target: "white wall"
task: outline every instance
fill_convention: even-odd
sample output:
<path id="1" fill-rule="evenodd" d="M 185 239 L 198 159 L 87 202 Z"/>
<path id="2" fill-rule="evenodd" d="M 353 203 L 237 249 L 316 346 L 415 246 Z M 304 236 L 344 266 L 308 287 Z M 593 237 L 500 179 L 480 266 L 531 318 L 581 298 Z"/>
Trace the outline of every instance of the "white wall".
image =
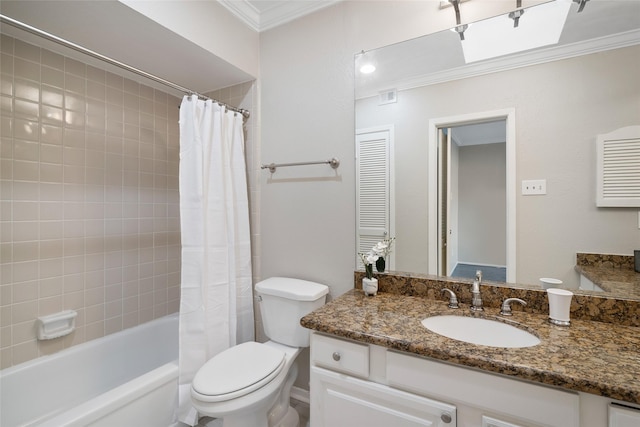
<path id="1" fill-rule="evenodd" d="M 455 17 L 450 9 L 443 13 L 438 9 L 439 1 L 417 2 L 347 1 L 261 34 L 260 49 L 261 150 L 263 163 L 275 163 L 323 160 L 336 156 L 342 162 L 336 172 L 326 166 L 311 166 L 279 169 L 272 177 L 267 170 L 262 171 L 260 217 L 260 270 L 263 277 L 282 275 L 316 281 L 330 286 L 330 299 L 352 289 L 356 252 L 355 244 L 354 91 L 353 61 L 355 53 L 455 26 Z M 468 5 L 468 21 L 506 12 L 512 2 L 495 1 L 480 8 L 472 4 Z M 308 389 L 308 350 L 299 356 L 300 373 L 295 385 Z"/>
<path id="2" fill-rule="evenodd" d="M 459 152 L 459 214 L 459 262 L 466 263 L 505 266 L 506 260 L 506 143 L 501 143 L 461 146 Z"/>
<path id="3" fill-rule="evenodd" d="M 261 149 L 263 163 L 329 159 L 334 156 L 342 161 L 336 175 L 327 165 L 280 169 L 271 178 L 269 172 L 263 171 L 261 190 L 262 276 L 286 275 L 318 281 L 330 285 L 332 296 L 338 296 L 353 287 L 352 277 L 355 264 L 354 115 L 354 93 L 353 60 L 356 53 L 455 26 L 453 10 L 438 10 L 439 2 L 347 1 L 261 34 Z M 472 3 L 463 5 L 463 20 L 474 20 L 504 12 L 513 6 L 510 1 L 497 1 L 479 6 Z"/>

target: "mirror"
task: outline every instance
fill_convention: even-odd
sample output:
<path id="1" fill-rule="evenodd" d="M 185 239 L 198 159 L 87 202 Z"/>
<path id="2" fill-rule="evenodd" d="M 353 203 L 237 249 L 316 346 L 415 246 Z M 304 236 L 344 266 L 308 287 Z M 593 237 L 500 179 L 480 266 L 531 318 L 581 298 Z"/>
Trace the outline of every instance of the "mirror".
<path id="1" fill-rule="evenodd" d="M 448 127 L 493 121 L 498 118 L 506 119 L 506 139 L 511 135 L 514 144 L 510 153 L 507 143 L 504 165 L 464 166 L 465 172 L 484 177 L 500 172 L 505 178 L 504 236 L 495 232 L 480 236 L 481 248 L 506 239 L 506 282 L 538 286 L 540 277 L 555 277 L 577 290 L 579 278 L 574 269 L 578 252 L 632 255 L 640 241 L 637 208 L 597 208 L 595 204 L 595 136 L 640 122 L 640 2 L 591 0 L 578 14 L 578 4 L 558 1 L 567 5 L 566 21 L 557 44 L 466 63 L 459 34 L 452 31 L 444 31 L 355 55 L 355 125 L 358 141 L 371 140 L 387 146 L 384 175 L 389 179 L 388 193 L 375 200 L 389 200 L 378 221 L 358 219 L 357 236 L 358 250 L 366 250 L 370 242 L 385 234 L 396 237 L 391 270 L 435 274 L 443 268 L 442 235 L 452 231 L 450 226 L 442 227 L 443 198 L 438 199 L 438 158 L 439 142 Z M 475 207 L 456 208 L 472 215 L 470 228 L 489 209 L 478 205 L 477 200 L 486 201 L 494 197 L 477 189 Z M 545 195 L 522 195 L 522 183 L 543 181 L 547 190 Z M 528 25 L 525 19 L 544 4 L 526 9 L 515 32 Z M 458 259 L 463 259 L 461 244 L 467 245 L 472 238 L 458 235 Z M 501 261 L 471 259 L 472 263 L 499 266 Z M 359 70 L 366 63 L 374 64 L 375 71 L 367 75 Z M 506 15 L 482 21 L 483 25 L 501 20 L 513 20 Z M 473 36 L 469 30 L 465 42 Z M 359 205 L 367 202 L 357 197 Z"/>

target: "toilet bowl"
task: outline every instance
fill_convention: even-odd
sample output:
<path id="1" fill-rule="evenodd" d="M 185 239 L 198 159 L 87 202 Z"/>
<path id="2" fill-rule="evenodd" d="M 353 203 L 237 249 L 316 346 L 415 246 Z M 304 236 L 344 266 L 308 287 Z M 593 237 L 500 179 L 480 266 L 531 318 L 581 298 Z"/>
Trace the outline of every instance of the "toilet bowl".
<path id="1" fill-rule="evenodd" d="M 309 346 L 309 331 L 300 326 L 299 321 L 301 317 L 324 304 L 328 288 L 324 285 L 296 279 L 275 277 L 259 282 L 256 286 L 265 333 L 271 340 L 265 343 L 248 342 L 237 345 L 216 355 L 201 367 L 195 376 L 191 388 L 191 400 L 199 414 L 223 419 L 223 427 L 299 427 L 299 414 L 289 405 L 290 391 L 297 375 L 297 367 L 295 360 L 302 348 Z"/>

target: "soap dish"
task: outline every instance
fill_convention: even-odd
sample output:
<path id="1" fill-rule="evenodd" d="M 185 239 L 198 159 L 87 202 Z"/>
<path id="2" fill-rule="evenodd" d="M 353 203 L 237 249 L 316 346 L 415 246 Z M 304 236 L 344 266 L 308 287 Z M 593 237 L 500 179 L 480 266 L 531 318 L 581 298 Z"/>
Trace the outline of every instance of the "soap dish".
<path id="1" fill-rule="evenodd" d="M 39 340 L 48 340 L 64 336 L 70 334 L 75 328 L 75 319 L 77 315 L 77 312 L 73 310 L 67 310 L 61 312 L 49 315 L 38 317 L 36 322 L 37 326 L 37 335 Z"/>

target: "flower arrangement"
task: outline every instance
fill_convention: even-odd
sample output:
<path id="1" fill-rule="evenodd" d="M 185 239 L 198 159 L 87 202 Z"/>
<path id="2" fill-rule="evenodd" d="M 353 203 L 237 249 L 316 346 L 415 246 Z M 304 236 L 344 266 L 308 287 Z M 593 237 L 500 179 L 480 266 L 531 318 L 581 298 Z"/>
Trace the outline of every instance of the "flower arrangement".
<path id="1" fill-rule="evenodd" d="M 365 274 L 367 279 L 373 279 L 373 264 L 378 260 L 379 256 L 375 254 L 371 251 L 367 253 L 358 253 L 365 267 Z"/>
<path id="2" fill-rule="evenodd" d="M 391 247 L 394 241 L 395 241 L 395 237 L 391 237 L 379 242 L 375 245 L 374 246 L 371 251 L 376 254 L 380 257 L 386 258 L 387 256 L 391 251 Z"/>
<path id="3" fill-rule="evenodd" d="M 394 241 L 395 241 L 395 237 L 386 239 L 377 243 L 376 243 L 368 253 L 358 253 L 365 267 L 365 274 L 367 279 L 372 279 L 373 275 L 373 264 L 379 265 L 378 264 L 381 259 L 383 263 L 385 258 L 391 251 L 391 247 Z M 378 268 L 379 271 L 384 271 L 384 263 L 382 269 Z"/>

